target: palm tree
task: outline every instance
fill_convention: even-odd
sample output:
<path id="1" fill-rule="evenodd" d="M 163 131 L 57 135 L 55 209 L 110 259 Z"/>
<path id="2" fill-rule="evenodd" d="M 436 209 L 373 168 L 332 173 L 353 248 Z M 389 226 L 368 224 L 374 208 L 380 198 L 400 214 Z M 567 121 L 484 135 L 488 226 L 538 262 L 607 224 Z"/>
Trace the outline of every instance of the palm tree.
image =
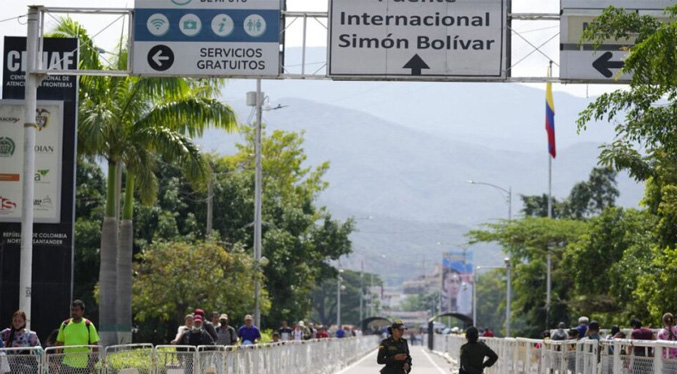
<path id="1" fill-rule="evenodd" d="M 105 216 L 102 228 L 99 294 L 101 342 L 106 346 L 118 342 L 117 331 L 125 343 L 130 342 L 132 322 L 131 303 L 132 297 L 133 207 L 135 190 L 143 203 L 152 203 L 157 191 L 157 181 L 154 173 L 155 155 L 159 154 L 164 160 L 181 166 L 188 179 L 205 186 L 210 177 L 210 170 L 198 147 L 191 141 L 191 137 L 200 136 L 206 128 L 212 126 L 232 131 L 236 129 L 235 115 L 231 108 L 214 99 L 222 86 L 222 80 L 202 80 L 171 78 L 108 77 L 83 77 L 80 81 L 80 91 L 78 144 L 80 152 L 105 158 L 108 164 L 108 183 Z M 66 17 L 57 26 L 53 37 L 76 37 L 80 39 L 80 69 L 126 69 L 127 51 L 121 46 L 109 65 L 104 66 L 100 53 L 85 30 L 77 23 Z M 123 167 L 126 172 L 122 221 L 118 224 Z"/>

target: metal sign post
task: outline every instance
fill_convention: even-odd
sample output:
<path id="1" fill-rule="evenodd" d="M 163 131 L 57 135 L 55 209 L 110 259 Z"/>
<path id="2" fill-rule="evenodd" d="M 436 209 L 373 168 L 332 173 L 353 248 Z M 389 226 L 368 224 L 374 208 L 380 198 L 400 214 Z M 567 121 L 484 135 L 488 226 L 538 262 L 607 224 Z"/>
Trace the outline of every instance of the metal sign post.
<path id="1" fill-rule="evenodd" d="M 22 208 L 21 229 L 20 288 L 19 308 L 27 314 L 26 328 L 30 328 L 31 314 L 32 269 L 33 253 L 33 217 L 34 181 L 32 177 L 35 173 L 35 150 L 37 95 L 37 89 L 41 79 L 34 72 L 40 68 L 40 60 L 38 54 L 40 15 L 39 7 L 31 6 L 28 13 L 27 54 L 24 119 L 24 155 Z"/>

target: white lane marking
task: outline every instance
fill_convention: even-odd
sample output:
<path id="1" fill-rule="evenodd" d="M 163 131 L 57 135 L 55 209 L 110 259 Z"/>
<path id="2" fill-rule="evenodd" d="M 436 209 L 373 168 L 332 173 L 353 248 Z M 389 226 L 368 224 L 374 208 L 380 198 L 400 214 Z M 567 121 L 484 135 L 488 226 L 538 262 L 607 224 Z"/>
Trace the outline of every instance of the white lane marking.
<path id="1" fill-rule="evenodd" d="M 340 371 L 334 374 L 343 374 L 357 366 L 370 357 L 373 352 L 377 350 L 376 348 L 374 351 L 371 351 L 362 358 L 356 362 L 347 367 Z"/>
<path id="2" fill-rule="evenodd" d="M 432 364 L 440 373 L 445 374 L 447 373 L 439 366 L 439 365 L 435 363 L 431 357 L 425 350 L 426 349 L 421 349 L 421 351 Z"/>

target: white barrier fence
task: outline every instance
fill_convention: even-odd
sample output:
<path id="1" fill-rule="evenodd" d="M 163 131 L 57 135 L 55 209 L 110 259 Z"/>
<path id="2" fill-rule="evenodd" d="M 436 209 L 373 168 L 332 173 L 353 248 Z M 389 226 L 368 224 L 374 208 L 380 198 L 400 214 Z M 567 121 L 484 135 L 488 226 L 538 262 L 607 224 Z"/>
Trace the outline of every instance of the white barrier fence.
<path id="1" fill-rule="evenodd" d="M 677 374 L 677 342 L 665 341 L 625 340 L 616 339 L 611 341 L 579 340 L 557 341 L 520 338 L 480 338 L 484 342 L 498 354 L 499 358 L 494 366 L 485 370 L 484 374 Z M 463 336 L 451 335 L 436 335 L 434 339 L 434 350 L 447 356 L 460 365 L 460 347 L 467 342 Z"/>
<path id="2" fill-rule="evenodd" d="M 240 346 L 153 346 L 149 344 L 111 346 L 104 349 L 99 346 L 81 346 L 42 348 L 14 348 L 0 349 L 0 374 L 12 373 L 21 374 L 263 374 L 284 373 L 307 374 L 331 374 L 344 368 L 378 347 L 379 336 L 365 336 L 360 338 L 324 339 Z"/>

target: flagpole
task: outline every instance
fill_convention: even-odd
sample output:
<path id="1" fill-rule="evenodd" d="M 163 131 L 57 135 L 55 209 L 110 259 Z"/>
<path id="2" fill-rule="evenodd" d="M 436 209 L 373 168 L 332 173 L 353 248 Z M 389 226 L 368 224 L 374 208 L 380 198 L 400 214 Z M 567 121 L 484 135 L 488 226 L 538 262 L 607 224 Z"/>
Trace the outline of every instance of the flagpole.
<path id="1" fill-rule="evenodd" d="M 550 316 L 551 294 L 551 260 L 552 256 L 551 251 L 551 247 L 552 246 L 548 245 L 547 252 L 547 284 L 546 307 L 546 329 L 550 329 Z M 548 166 L 549 164 L 548 173 L 548 218 L 553 218 L 552 205 L 552 156 L 551 152 L 548 152 Z M 552 66 L 553 62 L 551 60 L 550 63 L 548 73 L 548 77 L 552 77 Z"/>

